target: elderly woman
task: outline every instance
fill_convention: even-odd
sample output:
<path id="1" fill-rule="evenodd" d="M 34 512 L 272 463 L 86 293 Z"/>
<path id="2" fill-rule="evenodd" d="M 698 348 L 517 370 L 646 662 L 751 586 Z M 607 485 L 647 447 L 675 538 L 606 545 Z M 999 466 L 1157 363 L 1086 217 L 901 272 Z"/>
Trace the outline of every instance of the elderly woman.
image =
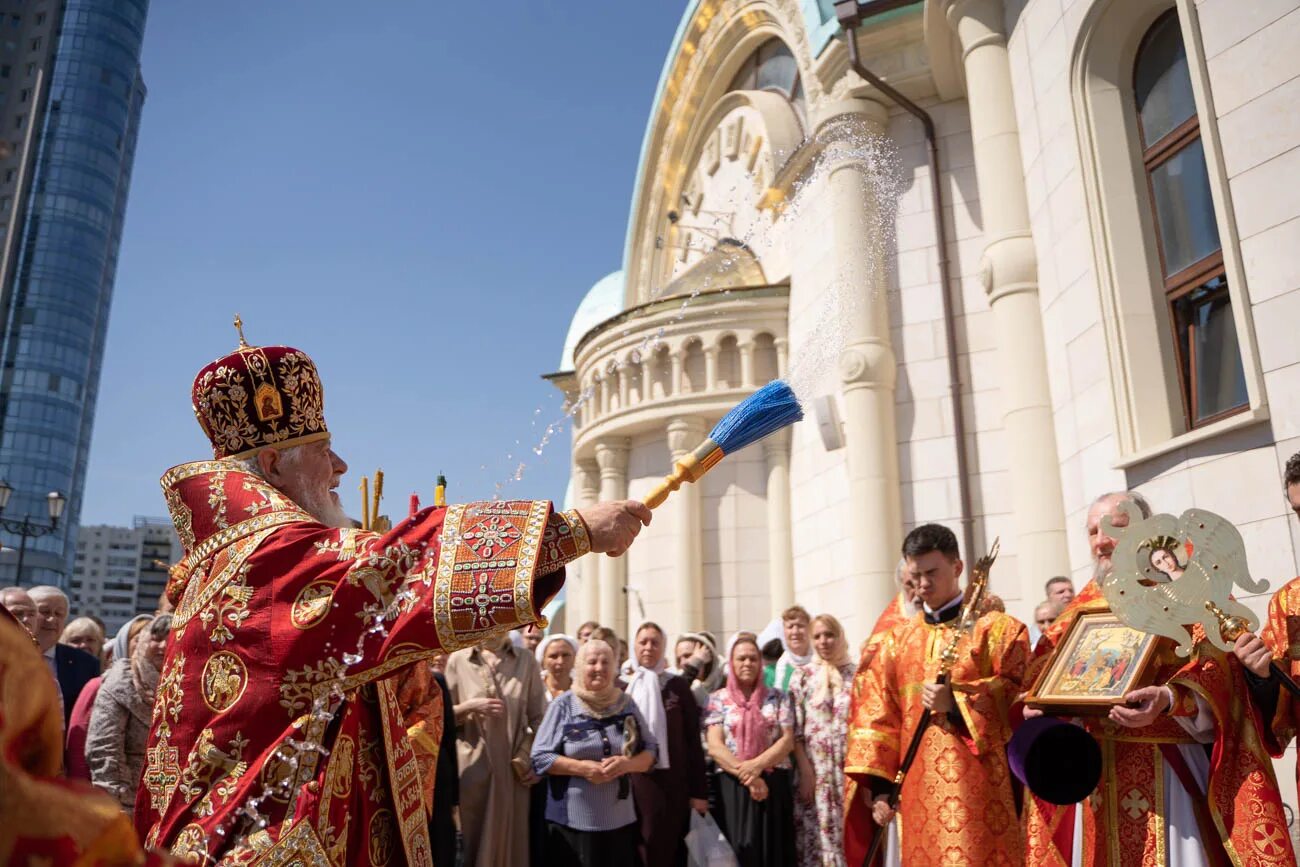
<path id="1" fill-rule="evenodd" d="M 551 703 L 533 745 L 532 760 L 535 773 L 547 777 L 548 797 L 546 805 L 547 837 L 545 864 L 591 867 L 640 863 L 635 808 L 627 775 L 647 772 L 654 763 L 659 745 L 633 701 L 615 685 L 617 663 L 614 650 L 602 639 L 590 638 L 579 651 L 573 688 Z"/>
<path id="2" fill-rule="evenodd" d="M 741 867 L 794 864 L 796 860 L 793 827 L 793 803 L 789 754 L 793 744 L 793 716 L 784 692 L 763 686 L 761 653 L 753 633 L 740 633 L 731 646 L 727 684 L 712 695 L 705 721 L 709 752 L 722 772 L 719 776 L 719 801 L 714 815 L 732 847 Z"/>
<path id="3" fill-rule="evenodd" d="M 700 735 L 700 712 L 686 679 L 667 673 L 665 658 L 666 640 L 663 630 L 652 621 L 639 626 L 634 636 L 633 651 L 636 667 L 627 686 L 627 692 L 640 712 L 659 746 L 655 767 L 650 773 L 634 776 L 632 786 L 640 827 L 642 861 L 648 865 L 685 865 L 687 857 L 685 837 L 689 827 L 689 811 L 693 808 L 703 815 L 708 809 L 708 795 L 703 752 Z"/>
<path id="4" fill-rule="evenodd" d="M 59 643 L 71 646 L 85 652 L 98 659 L 102 659 L 102 652 L 105 641 L 105 635 L 101 626 L 89 617 L 79 617 L 68 623 L 59 639 Z"/>
<path id="5" fill-rule="evenodd" d="M 844 764 L 851 688 L 855 671 L 842 625 L 833 615 L 822 614 L 811 620 L 812 645 L 815 655 L 813 665 L 795 671 L 790 688 L 790 703 L 794 713 L 794 753 L 798 770 L 798 797 L 796 802 L 795 825 L 799 864 L 805 867 L 830 867 L 844 864 L 843 825 Z"/>
<path id="6" fill-rule="evenodd" d="M 579 644 L 574 638 L 558 632 L 544 638 L 536 650 L 536 657 L 542 672 L 546 700 L 548 704 L 572 686 L 572 675 Z"/>
<path id="7" fill-rule="evenodd" d="M 172 617 L 164 615 L 154 619 L 140 635 L 129 658 L 118 658 L 103 677 L 102 684 L 95 699 L 87 737 L 85 752 L 92 783 L 115 797 L 128 814 L 133 812 L 137 789 L 144 765 L 153 705 Z"/>

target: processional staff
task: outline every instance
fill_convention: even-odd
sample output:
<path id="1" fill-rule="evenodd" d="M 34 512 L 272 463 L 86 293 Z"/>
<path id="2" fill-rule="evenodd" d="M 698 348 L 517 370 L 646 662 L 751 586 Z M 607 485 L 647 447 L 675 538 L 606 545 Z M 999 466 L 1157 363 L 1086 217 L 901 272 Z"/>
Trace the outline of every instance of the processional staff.
<path id="1" fill-rule="evenodd" d="M 940 685 L 946 684 L 958 657 L 958 647 L 961 640 L 972 631 L 980 615 L 980 610 L 986 594 L 990 570 L 1000 551 L 1000 537 L 995 539 L 988 553 L 977 561 L 972 570 L 972 577 L 967 587 L 964 600 L 954 633 L 941 654 L 938 674 L 934 683 Z M 903 759 L 886 795 L 887 803 L 891 810 L 896 810 L 904 780 L 915 760 L 924 736 L 928 730 L 933 718 L 932 709 L 924 708 Z M 879 851 L 887 834 L 888 825 L 880 827 L 863 862 L 864 867 L 871 865 Z"/>

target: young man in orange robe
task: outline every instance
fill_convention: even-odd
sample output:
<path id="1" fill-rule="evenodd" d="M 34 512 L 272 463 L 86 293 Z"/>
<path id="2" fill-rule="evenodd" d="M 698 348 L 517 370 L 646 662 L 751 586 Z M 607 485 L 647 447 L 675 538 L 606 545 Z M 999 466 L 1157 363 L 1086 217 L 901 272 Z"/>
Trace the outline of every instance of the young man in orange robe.
<path id="1" fill-rule="evenodd" d="M 1189 661 L 1176 658 L 1171 649 L 1158 655 L 1153 685 L 1127 693 L 1128 705 L 1112 707 L 1107 717 L 1085 719 L 1084 725 L 1101 746 L 1102 772 L 1099 786 L 1081 806 L 1059 807 L 1036 798 L 1026 798 L 1026 864 L 1053 867 L 1246 867 L 1295 865 L 1272 765 L 1261 738 L 1259 720 L 1250 707 L 1244 670 L 1233 654 L 1224 654 L 1195 631 L 1199 640 Z M 1129 525 L 1126 503 L 1145 519 L 1152 511 L 1135 491 L 1101 495 L 1089 508 L 1087 523 L 1095 575 L 1108 574 L 1116 542 L 1100 523 L 1106 516 L 1117 530 Z M 1026 683 L 1031 687 L 1047 668 L 1055 650 L 1079 614 L 1110 610 L 1094 577 L 1040 638 Z"/>
<path id="2" fill-rule="evenodd" d="M 858 685 L 851 713 L 845 771 L 858 785 L 848 809 L 849 833 L 859 838 L 867 837 L 859 826 L 869 822 L 882 830 L 895 817 L 886 795 L 925 709 L 932 711 L 932 721 L 901 789 L 898 809 L 901 864 L 937 865 L 1020 865 L 1023 847 L 1005 751 L 1011 732 L 1007 713 L 1020 692 L 1029 654 L 1026 626 L 1000 611 L 984 610 L 968 633 L 958 636 L 957 627 L 963 601 L 959 579 L 963 567 L 954 533 L 938 524 L 926 524 L 911 531 L 902 545 L 907 571 L 916 582 L 923 609 L 885 634 Z M 942 653 L 957 638 L 957 661 L 945 686 L 935 683 Z"/>
<path id="3" fill-rule="evenodd" d="M 547 501 L 481 503 L 424 509 L 381 533 L 355 529 L 333 491 L 347 466 L 331 448 L 317 368 L 303 352 L 285 346 L 250 347 L 241 338 L 238 349 L 200 370 L 192 389 L 193 409 L 214 450 L 214 459 L 177 466 L 163 476 L 162 487 L 186 556 L 173 569 L 167 592 L 177 607 L 153 710 L 146 765 L 133 818 L 147 845 L 207 864 L 430 864 L 425 777 L 407 729 L 424 698 L 410 696 L 408 672 L 437 653 L 468 646 L 540 619 L 540 610 L 562 585 L 565 563 L 588 551 L 621 554 L 651 517 L 637 501 L 602 503 L 579 512 L 556 513 Z"/>

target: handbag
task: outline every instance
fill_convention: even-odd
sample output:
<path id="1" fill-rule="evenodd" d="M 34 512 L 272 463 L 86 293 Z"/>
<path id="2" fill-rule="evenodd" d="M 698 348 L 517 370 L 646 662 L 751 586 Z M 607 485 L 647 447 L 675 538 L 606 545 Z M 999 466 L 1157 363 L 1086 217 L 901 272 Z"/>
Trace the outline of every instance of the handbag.
<path id="1" fill-rule="evenodd" d="M 738 867 L 738 862 L 733 850 L 713 818 L 707 814 L 702 816 L 692 809 L 690 817 L 690 828 L 685 839 L 688 850 L 688 867 Z"/>

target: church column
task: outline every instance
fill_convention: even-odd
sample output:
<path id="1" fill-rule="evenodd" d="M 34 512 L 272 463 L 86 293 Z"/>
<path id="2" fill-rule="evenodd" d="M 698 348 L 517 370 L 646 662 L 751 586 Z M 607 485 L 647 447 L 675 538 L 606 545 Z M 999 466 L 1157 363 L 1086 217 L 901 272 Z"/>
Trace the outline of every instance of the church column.
<path id="1" fill-rule="evenodd" d="M 739 346 L 741 373 L 741 385 L 748 390 L 757 387 L 754 378 L 755 374 L 754 370 L 755 344 L 752 339 Z"/>
<path id="2" fill-rule="evenodd" d="M 631 371 L 628 365 L 624 363 L 618 366 L 616 373 L 618 382 L 619 402 L 619 410 L 626 410 L 630 404 Z"/>
<path id="3" fill-rule="evenodd" d="M 684 359 L 685 347 L 671 354 L 670 393 L 675 397 L 681 394 L 684 390 Z"/>
<path id="4" fill-rule="evenodd" d="M 864 635 L 895 595 L 893 570 L 901 541 L 901 513 L 895 409 L 896 361 L 891 345 L 885 266 L 873 256 L 873 239 L 880 231 L 879 203 L 874 199 L 873 167 L 864 161 L 860 143 L 864 136 L 883 136 L 888 116 L 885 107 L 871 100 L 853 99 L 832 104 L 820 125 L 816 136 L 827 143 L 824 159 L 829 167 L 827 193 L 832 211 L 832 291 L 841 291 L 858 300 L 850 307 L 847 343 L 839 358 L 844 414 L 846 458 L 849 484 L 849 536 L 852 541 L 845 609 L 856 623 L 849 631 Z"/>
<path id="5" fill-rule="evenodd" d="M 580 576 L 578 591 L 566 606 L 568 612 L 566 628 L 570 633 L 575 632 L 580 624 L 591 619 L 597 619 L 600 612 L 600 555 L 590 554 L 579 560 Z M 594 460 L 578 460 L 574 462 L 573 473 L 575 496 L 579 508 L 595 504 L 599 498 L 599 467 Z"/>
<path id="6" fill-rule="evenodd" d="M 705 346 L 703 350 L 705 359 L 705 390 L 710 393 L 717 387 L 718 373 L 718 356 L 719 350 L 717 345 Z"/>
<path id="7" fill-rule="evenodd" d="M 767 473 L 766 495 L 769 559 L 769 591 L 772 616 L 776 617 L 795 602 L 790 491 L 790 462 L 791 430 L 787 428 L 762 440 Z"/>
<path id="8" fill-rule="evenodd" d="M 788 338 L 782 337 L 774 339 L 774 347 L 776 351 L 777 360 L 778 376 L 783 377 L 787 376 L 788 372 L 788 359 L 789 343 Z"/>
<path id="9" fill-rule="evenodd" d="M 993 312 L 1000 363 L 1000 388 L 1007 453 L 1013 456 L 1009 473 L 1017 536 L 1016 550 L 1022 595 L 1035 599 L 1045 575 L 1069 574 L 1064 510 L 1037 282 L 1037 265 L 1031 227 L 1001 0 L 958 0 L 947 9 L 948 20 L 955 29 L 963 52 L 975 166 L 986 245 L 980 274 Z M 978 552 L 964 552 L 969 563 Z"/>
<path id="10" fill-rule="evenodd" d="M 625 555 L 616 558 L 600 555 L 599 560 L 600 587 L 599 608 L 599 620 L 602 625 L 612 628 L 622 638 L 627 638 L 627 603 L 625 590 L 627 579 L 627 560 Z M 628 491 L 627 470 L 628 455 L 630 443 L 627 437 L 610 437 L 596 442 L 595 455 L 599 470 L 599 496 L 602 501 L 626 500 Z"/>
<path id="11" fill-rule="evenodd" d="M 674 590 L 678 605 L 678 620 L 676 632 L 697 631 L 705 628 L 702 552 L 702 522 L 701 489 L 699 484 L 685 484 L 671 497 L 663 508 L 673 512 L 674 531 L 677 538 L 676 549 Z M 691 417 L 680 417 L 672 420 L 667 426 L 667 443 L 673 462 L 684 457 L 704 439 L 708 429 L 703 419 Z"/>

